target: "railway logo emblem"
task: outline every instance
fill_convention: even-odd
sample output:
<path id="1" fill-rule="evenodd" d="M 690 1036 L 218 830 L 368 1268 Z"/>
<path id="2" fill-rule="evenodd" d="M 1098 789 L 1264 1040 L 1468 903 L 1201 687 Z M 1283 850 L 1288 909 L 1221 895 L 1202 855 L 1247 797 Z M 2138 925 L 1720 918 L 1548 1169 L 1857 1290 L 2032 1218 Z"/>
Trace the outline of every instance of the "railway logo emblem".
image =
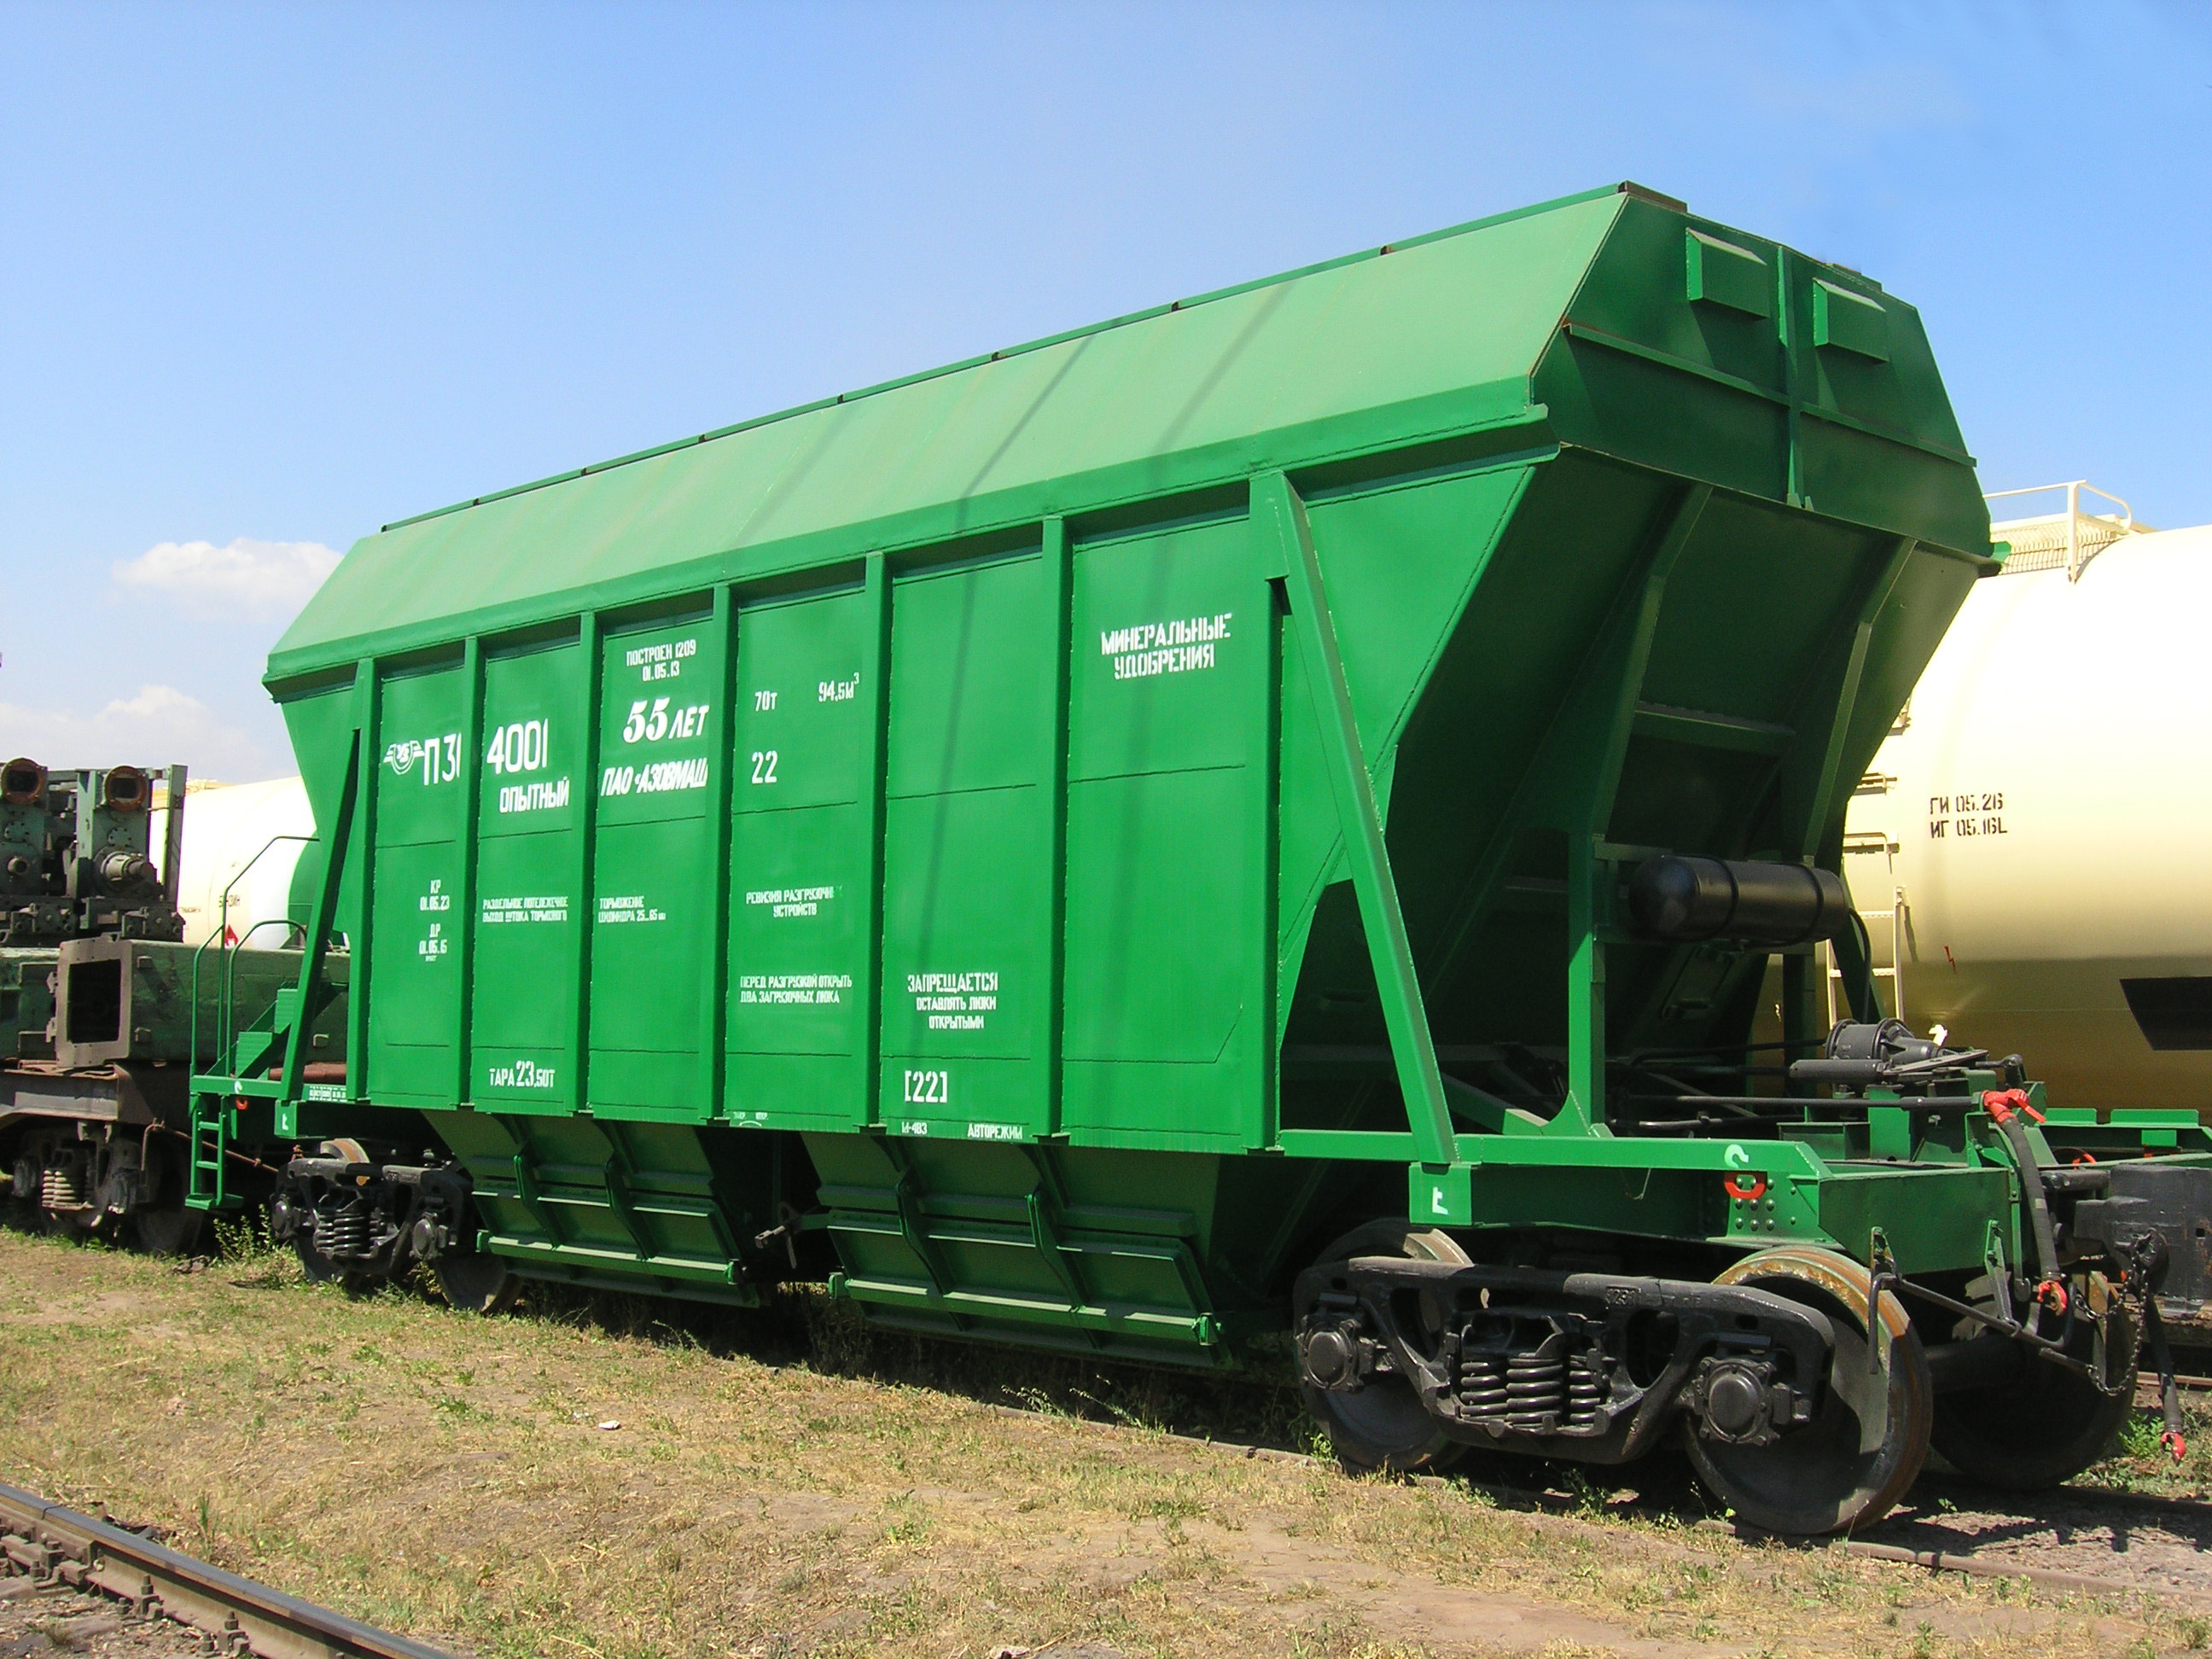
<path id="1" fill-rule="evenodd" d="M 388 744 L 382 756 L 382 763 L 391 768 L 397 775 L 403 778 L 410 775 L 418 759 L 423 763 L 423 782 L 428 785 L 453 781 L 459 775 L 459 732 L 429 738 L 398 740 Z"/>

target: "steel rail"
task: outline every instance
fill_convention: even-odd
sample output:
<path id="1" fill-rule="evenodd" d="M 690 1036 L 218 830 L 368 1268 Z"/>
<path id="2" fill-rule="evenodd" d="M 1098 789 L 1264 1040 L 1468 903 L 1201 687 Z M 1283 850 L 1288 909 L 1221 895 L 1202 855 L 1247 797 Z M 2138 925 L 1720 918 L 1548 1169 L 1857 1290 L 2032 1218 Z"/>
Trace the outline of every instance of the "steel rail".
<path id="1" fill-rule="evenodd" d="M 58 1587 L 101 1591 L 123 1601 L 138 1615 L 158 1613 L 210 1634 L 218 1653 L 249 1654 L 261 1659 L 451 1659 L 444 1651 L 374 1627 L 174 1551 L 144 1537 L 10 1486 L 0 1483 L 0 1554 L 16 1569 Z"/>

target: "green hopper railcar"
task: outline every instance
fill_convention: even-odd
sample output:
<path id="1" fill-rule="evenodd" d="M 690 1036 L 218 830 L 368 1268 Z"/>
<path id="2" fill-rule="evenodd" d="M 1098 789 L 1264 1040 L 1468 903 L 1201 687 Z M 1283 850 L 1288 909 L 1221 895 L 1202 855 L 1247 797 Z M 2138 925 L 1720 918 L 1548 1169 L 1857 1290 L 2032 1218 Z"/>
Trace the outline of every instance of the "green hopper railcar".
<path id="1" fill-rule="evenodd" d="M 1893 1504 L 1935 1442 L 1966 1467 L 2054 1479 L 2093 1457 L 2126 1407 L 2160 1234 L 2106 1170 L 2063 1170 L 2016 1070 L 1875 1023 L 1812 1030 L 1814 950 L 1834 939 L 1856 1006 L 1873 1009 L 1863 947 L 1836 878 L 1844 802 L 1990 551 L 1986 514 L 1917 313 L 1873 282 L 1626 185 L 1545 204 L 754 421 L 392 525 L 355 547 L 270 661 L 324 843 L 301 979 L 198 1086 L 197 1202 L 221 1206 L 234 1144 L 301 1142 L 274 1214 L 317 1271 L 365 1277 L 427 1260 L 462 1303 L 495 1303 L 520 1275 L 741 1303 L 811 1264 L 881 1323 L 1147 1361 L 1297 1366 L 1313 1409 L 1353 1464 L 1436 1468 L 1468 1445 L 1617 1462 L 1680 1432 L 1705 1478 L 1748 1519 L 1796 1532 L 1854 1525 Z M 1781 956 L 1785 1048 L 1750 1048 L 1763 973 Z M 350 968 L 341 1044 L 311 1036 L 338 948 Z M 2167 1174 L 2201 1180 L 2195 1128 L 2174 1129 Z"/>

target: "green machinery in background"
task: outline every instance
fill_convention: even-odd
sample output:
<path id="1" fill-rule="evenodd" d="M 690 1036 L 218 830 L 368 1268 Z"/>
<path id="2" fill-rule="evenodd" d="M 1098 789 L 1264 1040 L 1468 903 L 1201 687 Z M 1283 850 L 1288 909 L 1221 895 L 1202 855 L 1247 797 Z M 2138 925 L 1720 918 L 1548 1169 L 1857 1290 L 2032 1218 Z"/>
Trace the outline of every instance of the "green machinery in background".
<path id="1" fill-rule="evenodd" d="M 22 1212 L 57 1232 L 131 1237 L 157 1251 L 180 1249 L 196 1236 L 202 1218 L 187 1206 L 188 1080 L 194 1067 L 227 1056 L 213 1037 L 222 998 L 214 972 L 201 975 L 197 1001 L 179 896 L 186 770 L 117 766 L 65 771 L 21 757 L 0 764 L 0 1191 Z M 228 953 L 232 1003 L 256 1010 L 299 973 L 299 957 L 270 949 Z M 195 1044 L 195 1008 L 204 1028 Z"/>
<path id="2" fill-rule="evenodd" d="M 2054 1147 L 2018 1067 L 1881 1024 L 1837 868 L 1844 802 L 1972 582 L 1994 567 L 1979 492 L 1916 313 L 1874 283 L 1626 185 L 1510 214 L 729 428 L 388 526 L 353 550 L 270 661 L 325 845 L 300 975 L 196 1086 L 196 1202 L 230 1204 L 236 1146 L 299 1142 L 272 1213 L 316 1271 L 367 1278 L 428 1261 L 458 1302 L 490 1306 L 522 1275 L 749 1304 L 775 1279 L 814 1270 L 887 1325 L 1208 1366 L 1292 1359 L 1316 1412 L 1353 1463 L 1437 1467 L 1468 1445 L 1621 1462 L 1681 1432 L 1705 1478 L 1750 1520 L 1815 1532 L 1876 1516 L 1909 1486 L 1929 1444 L 1990 1475 L 2055 1480 L 2094 1457 L 2124 1410 L 2161 1244 L 2206 1176 L 2194 1119 L 2085 1126 Z M 1812 1029 L 1811 953 L 1833 939 L 1863 1024 Z M 2061 1151 L 2140 1147 L 2166 1137 L 2153 1191 Z M 1784 1048 L 1748 1048 L 1762 974 L 1784 961 Z"/>

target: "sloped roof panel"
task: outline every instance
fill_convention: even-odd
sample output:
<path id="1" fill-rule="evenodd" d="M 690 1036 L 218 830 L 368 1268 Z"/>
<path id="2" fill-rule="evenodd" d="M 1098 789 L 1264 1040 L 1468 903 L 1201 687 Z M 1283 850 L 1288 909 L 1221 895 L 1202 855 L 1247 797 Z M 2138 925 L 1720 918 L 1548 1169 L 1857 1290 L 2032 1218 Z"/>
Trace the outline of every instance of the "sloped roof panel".
<path id="1" fill-rule="evenodd" d="M 1055 511 L 1091 507 L 1079 481 L 1116 467 L 1242 445 L 1342 417 L 1467 390 L 1526 383 L 1626 198 L 1607 192 L 1310 271 L 822 406 L 389 528 L 358 543 L 279 643 L 271 666 L 290 672 L 351 656 L 363 644 L 493 611 L 513 620 L 541 599 L 550 615 L 568 595 L 648 583 L 653 572 L 722 555 L 734 576 L 775 568 L 778 545 L 851 530 L 854 547 L 902 516 L 1070 483 Z"/>

